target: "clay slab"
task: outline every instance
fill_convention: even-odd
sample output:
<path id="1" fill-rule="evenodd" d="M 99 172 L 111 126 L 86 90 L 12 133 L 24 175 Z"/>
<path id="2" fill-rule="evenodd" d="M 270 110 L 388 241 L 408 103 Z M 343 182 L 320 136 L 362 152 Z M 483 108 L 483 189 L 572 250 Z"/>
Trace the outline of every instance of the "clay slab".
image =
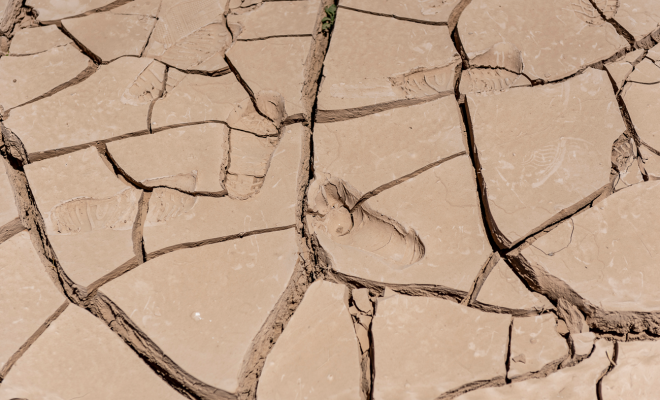
<path id="1" fill-rule="evenodd" d="M 531 82 L 523 75 L 519 75 L 505 69 L 475 68 L 462 71 L 459 89 L 461 94 L 474 93 L 496 93 L 504 91 L 510 88 L 526 86 L 531 86 Z"/>
<path id="2" fill-rule="evenodd" d="M 387 0 L 383 1 L 371 0 L 348 0 L 341 3 L 342 6 L 361 10 L 373 13 L 396 16 L 405 19 L 434 22 L 447 22 L 452 11 L 459 4 L 460 0 L 433 1 L 415 0 Z"/>
<path id="3" fill-rule="evenodd" d="M 22 231 L 0 245 L 0 307 L 3 311 L 0 315 L 0 324 L 3 328 L 3 333 L 0 337 L 0 365 L 4 364 L 27 340 L 65 300 L 49 277 L 44 267 L 34 249 L 27 231 Z"/>
<path id="4" fill-rule="evenodd" d="M 634 71 L 628 76 L 627 80 L 631 82 L 635 82 L 645 84 L 654 84 L 660 82 L 660 68 L 649 59 L 646 58 L 636 65 Z"/>
<path id="5" fill-rule="evenodd" d="M 655 112 L 660 106 L 660 84 L 647 85 L 636 83 L 631 83 L 625 87 L 622 93 L 622 97 L 629 113 L 636 132 L 642 140 L 655 149 L 660 149 L 660 113 Z"/>
<path id="6" fill-rule="evenodd" d="M 102 322 L 87 311 L 70 304 L 65 311 L 51 324 L 39 338 L 14 365 L 0 387 L 0 398 L 6 399 L 17 398 L 41 399 L 39 398 L 68 399 L 86 396 L 97 399 L 158 400 L 181 400 L 185 398 L 173 389 L 144 363 L 124 342 L 121 338 Z"/>
<path id="7" fill-rule="evenodd" d="M 619 348 L 617 360 L 617 366 L 603 379 L 602 388 L 604 399 L 636 399 L 653 398 L 657 393 L 657 388 L 655 384 L 659 378 L 656 366 L 657 362 L 657 358 L 660 354 L 660 347 L 658 342 L 652 341 L 647 341 L 643 342 L 633 342 L 619 343 Z"/>
<path id="8" fill-rule="evenodd" d="M 185 70 L 216 72 L 227 70 L 228 66 L 224 60 L 224 52 L 231 43 L 231 34 L 227 29 L 224 15 L 225 1 L 219 0 L 164 0 L 161 4 L 156 25 L 144 53 L 146 57 L 150 57 L 159 60 L 168 65 Z"/>
<path id="9" fill-rule="evenodd" d="M 417 105 L 390 110 L 362 117 L 334 123 L 316 124 L 314 135 L 314 152 L 315 170 L 333 175 L 346 181 L 362 193 L 366 193 L 380 186 L 446 157 L 465 151 L 461 129 L 460 112 L 454 96 L 448 96 L 441 99 Z"/>
<path id="10" fill-rule="evenodd" d="M 614 353 L 612 343 L 604 340 L 599 340 L 593 353 L 590 357 L 573 367 L 563 369 L 541 379 L 531 379 L 520 382 L 515 382 L 501 387 L 480 389 L 468 393 L 455 398 L 458 400 L 508 399 L 535 400 L 574 399 L 587 400 L 598 400 L 596 387 L 598 380 L 610 364 L 607 354 L 611 357 Z"/>
<path id="11" fill-rule="evenodd" d="M 411 297 L 398 294 L 385 299 L 379 299 L 373 323 L 374 345 L 379 354 L 375 359 L 377 373 L 374 384 L 374 398 L 385 400 L 408 398 L 433 399 L 445 392 L 473 381 L 491 379 L 505 374 L 505 363 L 511 317 L 507 315 L 485 313 L 442 299 L 422 297 Z"/>
<path id="12" fill-rule="evenodd" d="M 615 89 L 620 90 L 626 82 L 626 80 L 633 70 L 633 66 L 627 62 L 622 61 L 618 62 L 615 62 L 605 65 L 605 69 L 607 70 L 615 84 Z"/>
<path id="13" fill-rule="evenodd" d="M 569 357 L 569 349 L 566 340 L 559 335 L 556 330 L 557 322 L 556 316 L 552 314 L 544 314 L 539 316 L 523 318 L 514 318 L 511 334 L 511 355 L 508 374 L 509 378 L 526 373 L 537 371 L 550 362 Z"/>
<path id="14" fill-rule="evenodd" d="M 9 54 L 12 55 L 23 55 L 40 53 L 55 47 L 67 45 L 74 42 L 61 32 L 56 25 L 49 25 L 47 26 L 38 27 L 27 29 L 22 29 L 17 32 L 12 39 Z"/>
<path id="15" fill-rule="evenodd" d="M 232 73 L 218 77 L 210 77 L 193 74 L 183 75 L 179 70 L 171 69 L 168 72 L 168 86 L 166 95 L 155 103 L 152 115 L 152 129 L 161 129 L 168 126 L 174 126 L 178 124 L 210 121 L 226 121 L 237 104 L 249 98 L 248 94 Z"/>
<path id="16" fill-rule="evenodd" d="M 118 166 L 136 180 L 150 186 L 161 184 L 161 180 L 181 176 L 192 177 L 194 184 L 192 190 L 206 192 L 218 192 L 224 189 L 223 183 L 227 162 L 229 147 L 228 138 L 229 130 L 226 125 L 211 123 L 171 129 L 156 133 L 109 143 L 107 147 L 112 158 L 117 162 Z M 166 185 L 170 187 L 189 190 L 186 186 L 187 179 L 177 186 Z"/>
<path id="17" fill-rule="evenodd" d="M 464 155 L 441 164 L 405 182 L 386 190 L 364 203 L 376 212 L 394 220 L 410 231 L 415 230 L 425 248 L 425 253 L 422 259 L 408 266 L 398 266 L 389 259 L 358 247 L 335 243 L 325 231 L 317 231 L 320 243 L 332 258 L 332 267 L 343 273 L 381 282 L 400 283 L 436 284 L 467 291 L 482 266 L 489 258 L 491 250 L 484 232 L 478 201 L 473 169 L 468 156 Z"/>
<path id="18" fill-rule="evenodd" d="M 657 222 L 660 215 L 656 202 L 660 194 L 660 182 L 650 181 L 637 184 L 617 192 L 584 212 L 572 217 L 562 224 L 573 224 L 575 229 L 555 229 L 541 239 L 548 241 L 566 240 L 570 243 L 567 247 L 550 255 L 544 251 L 543 243 L 525 248 L 521 253 L 524 258 L 541 266 L 551 274 L 563 280 L 585 299 L 606 310 L 617 311 L 655 311 L 660 309 L 660 301 L 657 297 L 655 288 L 660 280 L 660 275 L 658 271 L 660 247 L 655 239 L 660 233 Z"/>
<path id="19" fill-rule="evenodd" d="M 119 7 L 112 9 L 112 12 L 116 14 L 137 15 L 144 15 L 152 17 L 157 17 L 162 1 L 160 0 L 134 0 Z"/>
<path id="20" fill-rule="evenodd" d="M 0 161 L 0 227 L 13 220 L 18 217 L 18 211 L 16 207 L 13 190 L 7 174 L 7 169 L 9 167 L 4 159 Z"/>
<path id="21" fill-rule="evenodd" d="M 156 189 L 151 199 L 144 232 L 145 249 L 149 252 L 181 243 L 196 241 L 236 234 L 253 230 L 285 226 L 295 223 L 295 207 L 297 199 L 297 181 L 301 148 L 302 124 L 287 126 L 278 146 L 274 151 L 264 183 L 259 193 L 247 200 L 240 200 L 227 197 L 218 198 L 208 197 L 193 198 L 182 194 L 189 203 L 183 204 L 179 197 L 166 199 L 164 203 L 159 203 L 163 197 L 159 194 L 168 189 Z M 216 223 L 220 217 L 223 223 Z M 173 206 L 177 211 L 171 211 Z"/>
<path id="22" fill-rule="evenodd" d="M 65 20 L 61 23 L 66 30 L 105 63 L 109 62 L 123 56 L 140 56 L 155 25 L 157 19 L 143 15 L 126 15 L 109 12 L 91 14 L 85 17 Z"/>
<path id="23" fill-rule="evenodd" d="M 552 304 L 543 296 L 527 289 L 521 281 L 509 267 L 504 260 L 500 260 L 489 274 L 479 292 L 477 298 L 480 302 L 502 307 L 514 309 L 549 309 L 553 308 Z"/>
<path id="24" fill-rule="evenodd" d="M 487 194 L 489 213 L 496 227 L 496 238 L 507 247 L 525 237 L 561 211 L 570 208 L 608 183 L 610 179 L 612 143 L 626 130 L 606 72 L 589 69 L 582 74 L 557 84 L 512 89 L 497 96 L 466 96 L 474 137 Z"/>
<path id="25" fill-rule="evenodd" d="M 312 35 L 314 32 L 314 27 L 321 4 L 316 0 L 299 1 L 269 2 L 262 3 L 260 7 L 253 11 L 239 16 L 232 16 L 228 17 L 229 23 L 238 24 L 240 32 L 238 36 L 238 40 L 242 40 L 261 39 L 274 36 L 301 35 Z"/>
<path id="26" fill-rule="evenodd" d="M 297 248 L 294 230 L 273 232 L 201 247 L 176 251 L 147 262 L 101 288 L 160 348 L 180 366 L 204 382 L 231 392 L 236 390 L 243 359 L 252 341 L 287 285 L 297 259 Z"/>
<path id="27" fill-rule="evenodd" d="M 655 46 L 648 50 L 646 56 L 655 62 L 660 61 L 660 44 L 655 45 Z"/>
<path id="28" fill-rule="evenodd" d="M 240 41 L 234 44 L 227 52 L 227 56 L 238 72 L 241 77 L 255 94 L 264 91 L 273 91 L 278 93 L 284 98 L 286 115 L 293 115 L 303 112 L 302 95 L 302 88 L 304 80 L 304 63 L 307 58 L 312 41 L 312 37 L 276 37 L 263 40 L 247 41 Z M 268 68 L 264 69 L 267 64 Z"/>
<path id="29" fill-rule="evenodd" d="M 651 177 L 656 177 L 660 178 L 660 156 L 652 152 L 647 148 L 643 146 L 639 148 L 640 157 L 638 163 L 640 170 L 643 169 L 645 174 Z"/>
<path id="30" fill-rule="evenodd" d="M 339 110 L 390 102 L 403 99 L 427 96 L 453 90 L 456 66 L 460 61 L 446 26 L 425 25 L 343 9 L 339 9 L 333 31 L 332 40 L 324 63 L 323 78 L 318 98 L 318 108 L 324 110 Z"/>
<path id="31" fill-rule="evenodd" d="M 539 79 L 545 81 L 553 81 L 567 77 L 592 64 L 609 58 L 628 47 L 627 41 L 617 33 L 611 25 L 600 18 L 599 14 L 588 1 L 562 0 L 555 1 L 535 0 L 499 0 L 494 3 L 489 0 L 475 0 L 470 3 L 463 12 L 457 26 L 459 35 L 468 57 L 472 60 L 502 42 L 511 44 L 520 54 L 524 74 L 531 79 Z"/>
<path id="32" fill-rule="evenodd" d="M 596 3 L 605 14 L 609 11 L 608 17 L 612 18 L 624 28 L 628 32 L 632 35 L 635 41 L 640 41 L 650 34 L 657 33 L 660 23 L 660 5 L 653 0 L 629 0 L 616 2 L 616 7 L 612 9 L 609 2 L 600 1 Z"/>
<path id="33" fill-rule="evenodd" d="M 146 130 L 146 120 L 151 99 L 161 93 L 158 81 L 162 82 L 165 67 L 157 68 L 151 65 L 153 60 L 144 58 L 124 57 L 106 65 L 100 66 L 97 72 L 81 83 L 63 90 L 52 96 L 13 110 L 10 117 L 5 123 L 22 141 L 28 153 L 37 152 L 82 144 Z M 147 96 L 135 96 L 147 92 Z"/>
<path id="34" fill-rule="evenodd" d="M 85 0 L 71 1 L 55 2 L 51 0 L 26 0 L 25 4 L 30 7 L 34 8 L 37 12 L 39 21 L 54 21 L 82 14 L 89 11 L 103 7 L 113 2 L 113 0 Z"/>
<path id="35" fill-rule="evenodd" d="M 301 303 L 288 323 L 284 332 L 277 341 L 267 358 L 257 389 L 257 397 L 262 400 L 277 399 L 292 399 L 302 395 L 307 399 L 360 399 L 360 372 L 359 348 L 354 328 L 344 300 L 346 287 L 325 281 L 316 281 L 308 288 Z"/>
<path id="36" fill-rule="evenodd" d="M 81 285 L 89 284 L 134 256 L 132 237 L 132 229 L 137 211 L 137 203 L 141 195 L 141 191 L 123 183 L 103 161 L 95 148 L 91 148 L 27 165 L 25 171 L 38 208 L 46 225 L 46 232 L 64 270 L 73 281 Z"/>
<path id="37" fill-rule="evenodd" d="M 77 50 L 75 46 L 70 44 L 60 47 L 56 47 L 41 53 L 27 56 L 13 57 L 1 57 L 0 62 L 0 84 L 3 88 L 0 98 L 0 106 L 8 110 L 35 99 L 60 86 L 74 79 L 89 66 L 89 59 Z"/>

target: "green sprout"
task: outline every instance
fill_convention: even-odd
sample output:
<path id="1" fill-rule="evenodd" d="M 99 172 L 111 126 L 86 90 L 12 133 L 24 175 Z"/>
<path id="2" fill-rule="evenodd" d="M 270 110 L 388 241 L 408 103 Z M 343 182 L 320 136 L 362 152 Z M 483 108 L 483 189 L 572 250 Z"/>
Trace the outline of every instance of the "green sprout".
<path id="1" fill-rule="evenodd" d="M 335 21 L 337 7 L 336 5 L 327 6 L 324 10 L 326 14 L 326 17 L 325 17 L 321 20 L 322 24 L 322 32 L 324 33 L 328 33 L 330 29 L 333 25 Z"/>

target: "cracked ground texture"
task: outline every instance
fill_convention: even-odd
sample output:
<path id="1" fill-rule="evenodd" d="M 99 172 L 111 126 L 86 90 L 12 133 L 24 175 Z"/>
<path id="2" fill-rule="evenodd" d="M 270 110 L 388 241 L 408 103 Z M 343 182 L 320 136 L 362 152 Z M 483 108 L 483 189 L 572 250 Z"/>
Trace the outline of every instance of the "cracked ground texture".
<path id="1" fill-rule="evenodd" d="M 261 400 L 501 400 L 630 400 L 658 398 L 660 311 L 660 1 L 649 0 L 0 0 L 0 400 L 138 399 Z"/>

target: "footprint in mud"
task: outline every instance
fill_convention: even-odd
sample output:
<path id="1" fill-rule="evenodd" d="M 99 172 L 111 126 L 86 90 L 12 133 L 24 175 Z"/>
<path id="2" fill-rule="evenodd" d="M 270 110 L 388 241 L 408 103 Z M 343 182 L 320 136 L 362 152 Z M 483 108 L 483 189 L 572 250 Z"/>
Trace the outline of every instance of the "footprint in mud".
<path id="1" fill-rule="evenodd" d="M 402 269 L 422 259 L 425 252 L 424 246 L 417 234 L 412 230 L 407 230 L 399 224 L 361 204 L 357 204 L 358 198 L 349 192 L 344 182 L 329 175 L 325 175 L 316 179 L 310 186 L 308 194 L 310 211 L 309 218 L 310 225 L 315 232 L 322 230 L 329 234 L 332 240 L 341 245 L 356 247 L 376 254 L 393 262 L 396 267 Z"/>

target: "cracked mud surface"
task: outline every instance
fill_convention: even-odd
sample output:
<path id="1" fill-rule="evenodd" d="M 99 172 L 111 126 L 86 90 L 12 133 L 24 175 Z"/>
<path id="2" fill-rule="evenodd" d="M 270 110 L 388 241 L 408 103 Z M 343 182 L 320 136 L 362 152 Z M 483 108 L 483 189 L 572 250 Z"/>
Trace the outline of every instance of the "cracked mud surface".
<path id="1" fill-rule="evenodd" d="M 660 331 L 660 227 L 660 3 L 653 0 L 360 0 L 82 0 L 78 1 L 0 0 L 0 400 L 92 399 L 323 400 L 650 399 L 656 395 Z"/>

